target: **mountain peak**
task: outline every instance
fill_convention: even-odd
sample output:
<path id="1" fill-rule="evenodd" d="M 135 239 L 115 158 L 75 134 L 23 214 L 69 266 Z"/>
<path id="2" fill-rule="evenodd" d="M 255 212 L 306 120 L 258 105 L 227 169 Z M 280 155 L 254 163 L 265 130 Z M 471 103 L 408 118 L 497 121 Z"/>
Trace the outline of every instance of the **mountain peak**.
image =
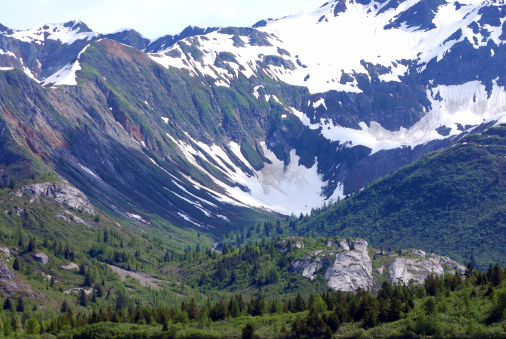
<path id="1" fill-rule="evenodd" d="M 42 24 L 27 30 L 9 30 L 5 35 L 13 38 L 19 40 L 30 43 L 34 42 L 38 44 L 42 44 L 49 40 L 59 41 L 63 44 L 71 44 L 78 40 L 84 39 L 89 40 L 98 36 L 98 33 L 93 32 L 86 24 L 78 20 L 72 20 L 65 23 L 47 24 Z"/>
<path id="2" fill-rule="evenodd" d="M 1 33 L 5 32 L 9 30 L 9 28 L 1 24 L 0 25 L 0 33 Z"/>

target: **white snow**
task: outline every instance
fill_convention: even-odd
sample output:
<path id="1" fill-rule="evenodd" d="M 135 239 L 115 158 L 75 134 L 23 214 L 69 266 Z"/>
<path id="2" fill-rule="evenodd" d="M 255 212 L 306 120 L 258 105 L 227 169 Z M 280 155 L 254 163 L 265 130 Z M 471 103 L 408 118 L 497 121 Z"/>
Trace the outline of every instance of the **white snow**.
<path id="1" fill-rule="evenodd" d="M 303 212 L 308 213 L 312 208 L 322 206 L 326 198 L 321 196 L 322 188 L 326 186 L 317 172 L 317 162 L 309 169 L 299 164 L 299 158 L 293 149 L 290 155 L 290 164 L 285 168 L 283 161 L 278 160 L 274 154 L 268 150 L 264 143 L 259 143 L 265 155 L 273 164 L 266 164 L 262 170 L 256 171 L 251 167 L 240 151 L 240 145 L 232 141 L 228 146 L 237 158 L 253 172 L 255 176 L 249 176 L 233 163 L 223 148 L 217 145 L 207 145 L 189 138 L 208 154 L 223 168 L 222 172 L 228 176 L 231 181 L 247 187 L 251 192 L 244 192 L 238 187 L 231 187 L 215 178 L 195 161 L 193 155 L 198 155 L 205 160 L 204 155 L 187 143 L 173 139 L 179 146 L 188 161 L 209 175 L 213 180 L 227 191 L 227 195 L 214 193 L 218 199 L 231 203 L 255 207 L 259 207 L 286 214 Z M 335 192 L 331 199 L 343 196 L 341 185 Z M 231 170 L 225 165 L 224 161 L 235 170 Z M 174 182 L 182 189 L 183 187 Z M 192 196 L 200 200 L 197 196 Z"/>
<path id="2" fill-rule="evenodd" d="M 165 117 L 161 117 L 161 118 L 164 122 L 168 124 L 169 120 L 169 118 Z"/>
<path id="3" fill-rule="evenodd" d="M 457 128 L 457 124 L 466 125 L 477 125 L 490 118 L 506 112 L 506 93 L 504 87 L 500 87 L 495 82 L 489 99 L 484 85 L 477 80 L 460 85 L 450 86 L 437 86 L 427 93 L 433 108 L 418 122 L 409 129 L 401 128 L 397 131 L 389 131 L 385 129 L 378 123 L 373 121 L 369 126 L 364 122 L 359 123 L 359 130 L 337 126 L 327 119 L 321 119 L 319 123 L 312 124 L 307 116 L 293 108 L 290 109 L 301 121 L 305 125 L 312 129 L 322 128 L 320 133 L 327 139 L 354 146 L 361 145 L 371 148 L 373 153 L 381 150 L 409 146 L 413 147 L 434 140 L 443 138 L 435 129 L 441 126 L 446 126 L 452 128 L 450 135 L 456 135 L 461 133 Z M 443 100 L 436 100 L 437 93 Z"/>
<path id="4" fill-rule="evenodd" d="M 281 80 L 290 84 L 308 87 L 310 93 L 319 93 L 331 90 L 354 92 L 360 92 L 356 80 L 341 85 L 339 81 L 343 72 L 351 74 L 355 71 L 359 73 L 368 73 L 360 61 L 383 65 L 391 71 L 378 77 L 383 81 L 399 81 L 399 76 L 405 75 L 408 67 L 398 62 L 403 59 L 417 60 L 420 65 L 419 72 L 423 70 L 427 62 L 434 58 L 438 60 L 451 49 L 454 44 L 465 39 L 473 42 L 473 36 L 480 42 L 474 47 L 484 46 L 492 39 L 497 45 L 502 43 L 498 38 L 502 32 L 501 26 L 495 27 L 486 24 L 484 28 L 491 35 L 484 39 L 481 33 L 476 34 L 466 25 L 480 18 L 479 9 L 490 3 L 477 0 L 463 0 L 458 11 L 453 1 L 440 7 L 433 22 L 437 29 L 426 31 L 408 28 L 404 22 L 400 28 L 384 30 L 384 26 L 405 10 L 416 4 L 419 0 L 407 0 L 396 8 L 377 14 L 387 2 L 381 4 L 373 1 L 370 5 L 362 5 L 356 2 L 346 1 L 347 10 L 336 17 L 332 13 L 335 2 L 331 1 L 318 9 L 289 16 L 282 19 L 269 21 L 266 27 L 258 28 L 269 35 L 268 41 L 274 46 L 252 46 L 248 44 L 248 37 L 240 37 L 246 43 L 246 47 L 233 47 L 232 35 L 227 35 L 216 32 L 207 34 L 208 40 L 199 39 L 204 56 L 202 62 L 198 62 L 185 55 L 177 44 L 161 53 L 150 55 L 152 59 L 166 67 L 175 67 L 188 70 L 193 76 L 200 74 L 214 78 L 216 86 L 228 86 L 232 77 L 237 77 L 240 71 L 247 77 L 257 76 L 257 63 L 262 63 L 267 55 L 278 55 L 278 47 L 289 51 L 291 56 L 282 55 L 283 59 L 290 61 L 296 66 L 295 71 L 267 64 L 264 72 L 275 80 Z M 234 71 L 234 75 L 230 75 L 227 70 L 214 66 L 217 54 L 221 52 L 231 53 L 245 69 L 241 71 L 235 62 L 226 62 Z M 172 58 L 165 53 L 170 50 L 177 50 L 182 54 L 182 58 Z M 446 41 L 458 28 L 462 28 L 462 35 L 457 39 Z M 259 99 L 258 86 L 253 89 L 253 95 Z M 308 67 L 297 66 L 297 60 Z M 318 22 L 323 15 L 325 20 Z M 189 43 L 186 38 L 182 43 Z"/>
<path id="5" fill-rule="evenodd" d="M 258 99 L 259 99 L 259 94 L 258 92 L 259 88 L 263 88 L 263 85 L 259 85 L 259 86 L 254 87 L 253 91 L 253 95 Z"/>
<path id="6" fill-rule="evenodd" d="M 141 222 L 146 224 L 150 224 L 151 223 L 147 220 L 146 220 L 141 216 L 137 214 L 126 212 L 126 215 L 130 218 Z"/>
<path id="7" fill-rule="evenodd" d="M 182 212 L 177 212 L 177 213 L 180 217 L 188 222 L 189 222 L 199 227 L 203 227 L 203 228 L 205 227 L 201 224 L 193 220 L 185 214 L 181 213 Z"/>
<path id="8" fill-rule="evenodd" d="M 76 71 L 81 70 L 81 67 L 79 61 L 80 56 L 84 53 L 89 46 L 89 44 L 78 54 L 77 59 L 73 64 L 68 64 L 61 69 L 44 80 L 41 84 L 42 86 L 46 86 L 50 84 L 53 86 L 64 85 L 72 85 L 76 86 L 77 84 L 76 75 Z"/>
<path id="9" fill-rule="evenodd" d="M 41 44 L 46 40 L 59 40 L 63 44 L 71 44 L 78 40 L 90 40 L 99 34 L 95 32 L 79 32 L 79 28 L 77 26 L 80 22 L 75 20 L 73 26 L 65 28 L 63 23 L 59 24 L 41 24 L 32 29 L 16 31 L 9 35 L 8 36 L 28 43 L 33 42 Z"/>
<path id="10" fill-rule="evenodd" d="M 101 180 L 101 178 L 88 168 L 79 163 L 77 164 L 86 172 L 97 179 Z"/>
<path id="11" fill-rule="evenodd" d="M 315 109 L 323 105 L 326 111 L 327 109 L 327 107 L 325 103 L 325 99 L 323 98 L 322 98 L 317 101 L 312 104 L 314 105 L 312 105 L 314 109 Z"/>
<path id="12" fill-rule="evenodd" d="M 5 71 L 14 70 L 14 67 L 0 67 L 0 71 Z"/>
<path id="13" fill-rule="evenodd" d="M 13 57 L 16 57 L 14 53 L 10 51 L 7 51 L 7 52 L 2 49 L 0 49 L 0 54 L 3 55 L 9 55 Z"/>

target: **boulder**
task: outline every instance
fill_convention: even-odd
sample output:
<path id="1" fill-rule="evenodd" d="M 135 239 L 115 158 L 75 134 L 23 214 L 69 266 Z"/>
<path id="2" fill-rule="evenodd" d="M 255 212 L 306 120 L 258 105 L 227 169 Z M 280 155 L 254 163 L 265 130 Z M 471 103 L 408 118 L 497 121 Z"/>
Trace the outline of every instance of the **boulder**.
<path id="1" fill-rule="evenodd" d="M 66 270 L 78 269 L 79 267 L 74 263 L 69 263 L 71 264 L 61 266 L 61 269 Z"/>
<path id="2" fill-rule="evenodd" d="M 41 252 L 41 253 L 34 254 L 33 257 L 35 260 L 41 262 L 42 264 L 46 264 L 50 261 L 49 260 L 47 255 Z"/>

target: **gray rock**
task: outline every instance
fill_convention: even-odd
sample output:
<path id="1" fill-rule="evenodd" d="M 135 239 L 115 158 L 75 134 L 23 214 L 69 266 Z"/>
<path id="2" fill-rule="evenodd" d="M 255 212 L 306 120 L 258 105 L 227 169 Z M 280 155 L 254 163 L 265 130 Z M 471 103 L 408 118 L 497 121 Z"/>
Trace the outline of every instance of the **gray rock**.
<path id="1" fill-rule="evenodd" d="M 6 255 L 7 259 L 10 259 L 11 255 L 10 250 L 6 247 L 0 246 L 0 251 L 1 251 Z"/>
<path id="2" fill-rule="evenodd" d="M 300 249 L 304 247 L 303 238 L 301 237 L 289 237 L 276 244 L 276 246 L 281 254 L 282 252 L 287 251 L 288 241 L 292 242 L 291 243 L 293 248 L 295 248 Z"/>
<path id="3" fill-rule="evenodd" d="M 33 257 L 35 260 L 41 262 L 42 264 L 46 264 L 50 261 L 49 260 L 47 255 L 41 252 L 41 253 L 34 254 Z"/>
<path id="4" fill-rule="evenodd" d="M 367 289 L 371 288 L 374 282 L 372 271 L 372 263 L 367 251 L 367 242 L 361 239 L 352 239 L 349 243 L 354 250 L 346 251 L 338 253 L 332 266 L 328 268 L 325 274 L 325 279 L 328 279 L 328 286 L 336 290 L 347 291 L 354 291 L 360 288 Z"/>
<path id="5" fill-rule="evenodd" d="M 22 281 L 17 278 L 4 261 L 0 260 L 0 290 L 1 290 L 10 295 L 16 294 L 25 297 L 33 297 L 40 298 L 44 299 L 44 296 L 40 294 L 33 291 L 29 285 Z"/>
<path id="6" fill-rule="evenodd" d="M 299 260 L 292 263 L 290 267 L 290 271 L 296 271 L 300 272 L 302 276 L 309 278 L 312 280 L 316 277 L 316 273 L 325 266 L 329 266 L 331 264 L 330 261 L 319 256 L 318 255 L 323 251 L 319 250 L 308 254 L 304 260 Z"/>
<path id="7" fill-rule="evenodd" d="M 94 289 L 92 288 L 87 289 L 83 288 L 72 288 L 70 289 L 63 292 L 63 293 L 68 295 L 69 294 L 80 292 L 82 290 L 84 291 L 86 295 L 88 295 L 92 294 Z"/>
<path id="8" fill-rule="evenodd" d="M 347 241 L 345 239 L 341 239 L 339 243 L 339 246 L 344 249 L 349 251 L 350 249 L 350 248 Z"/>
<path id="9" fill-rule="evenodd" d="M 80 224 L 82 224 L 88 227 L 89 228 L 93 227 L 92 226 L 91 224 L 85 221 L 79 217 L 68 211 L 65 211 L 63 212 L 71 216 L 71 218 L 67 220 L 72 220 Z"/>
<path id="10" fill-rule="evenodd" d="M 74 263 L 69 263 L 71 264 L 61 266 L 61 269 L 66 270 L 78 269 L 79 267 Z"/>
<path id="11" fill-rule="evenodd" d="M 391 279 L 394 284 L 398 283 L 407 284 L 412 280 L 416 283 L 421 284 L 426 279 L 429 274 L 433 273 L 439 275 L 444 274 L 444 269 L 436 258 L 432 257 L 428 260 L 401 258 L 395 258 L 395 259 L 390 266 L 389 271 Z"/>
<path id="12" fill-rule="evenodd" d="M 28 185 L 21 187 L 15 195 L 21 196 L 24 192 L 33 196 L 31 203 L 40 197 L 52 200 L 64 205 L 78 210 L 82 210 L 89 214 L 97 214 L 93 206 L 82 192 L 76 188 L 62 183 L 52 182 L 47 182 L 43 183 L 40 183 Z"/>

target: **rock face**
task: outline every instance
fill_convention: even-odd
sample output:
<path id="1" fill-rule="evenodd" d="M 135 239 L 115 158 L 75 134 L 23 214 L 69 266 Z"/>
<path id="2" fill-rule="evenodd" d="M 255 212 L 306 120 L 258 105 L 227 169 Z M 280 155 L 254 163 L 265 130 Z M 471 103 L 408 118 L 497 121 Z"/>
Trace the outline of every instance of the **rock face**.
<path id="1" fill-rule="evenodd" d="M 393 261 L 389 268 L 391 280 L 394 284 L 396 283 L 407 284 L 411 281 L 421 284 L 427 277 L 430 273 L 441 275 L 446 271 L 454 273 L 456 269 L 461 272 L 465 271 L 465 267 L 447 257 L 441 257 L 434 254 L 429 254 L 427 259 L 425 259 L 427 255 L 422 251 L 413 250 L 413 253 L 421 257 L 421 259 L 397 258 Z"/>
<path id="2" fill-rule="evenodd" d="M 292 246 L 293 247 L 299 249 L 303 248 L 304 247 L 303 238 L 301 237 L 289 237 L 279 242 L 276 246 L 278 249 L 280 253 L 281 253 L 287 250 L 288 246 L 288 242 L 290 242 Z"/>
<path id="3" fill-rule="evenodd" d="M 408 257 L 399 256 L 395 251 L 386 253 L 368 248 L 368 243 L 364 240 L 356 238 L 348 239 L 327 240 L 324 244 L 320 245 L 322 249 L 318 249 L 305 254 L 304 260 L 297 260 L 291 263 L 290 270 L 297 272 L 311 280 L 315 279 L 318 273 L 323 273 L 328 285 L 331 289 L 349 292 L 355 291 L 359 288 L 369 290 L 374 289 L 384 277 L 387 272 L 390 281 L 395 284 L 407 284 L 411 282 L 418 284 L 423 283 L 427 276 L 432 273 L 441 275 L 447 272 L 452 273 L 465 271 L 465 267 L 447 257 L 440 256 L 433 254 L 428 254 L 420 250 L 404 250 L 401 254 Z M 277 244 L 281 252 L 285 251 L 288 238 Z M 307 246 L 298 238 L 300 247 L 292 247 L 296 251 Z M 369 251 L 376 252 L 372 261 Z M 381 278 L 377 276 L 375 280 L 374 274 L 384 276 Z M 373 260 L 376 265 L 373 271 Z"/>
<path id="4" fill-rule="evenodd" d="M 0 246 L 0 251 L 1 251 L 6 255 L 7 259 L 10 259 L 11 255 L 10 250 L 6 247 Z"/>
<path id="5" fill-rule="evenodd" d="M 328 268 L 325 274 L 325 279 L 328 279 L 328 286 L 336 290 L 347 291 L 353 291 L 359 288 L 366 289 L 372 287 L 374 281 L 372 273 L 372 263 L 367 251 L 368 243 L 361 239 L 350 239 L 348 245 L 350 249 L 336 254 L 335 260 L 332 266 Z"/>
<path id="6" fill-rule="evenodd" d="M 290 267 L 291 270 L 300 272 L 302 276 L 314 279 L 319 271 L 325 270 L 324 277 L 328 282 L 328 286 L 336 290 L 347 291 L 353 291 L 359 288 L 367 289 L 373 286 L 372 263 L 367 251 L 367 242 L 361 239 L 351 239 L 347 241 L 343 239 L 337 244 L 331 241 L 327 241 L 326 246 L 335 248 L 324 254 L 322 249 L 309 253 L 304 260 L 299 260 L 292 263 Z"/>
<path id="7" fill-rule="evenodd" d="M 17 193 L 20 195 L 25 193 L 33 195 L 32 201 L 41 197 L 52 200 L 64 205 L 78 210 L 82 210 L 89 214 L 97 214 L 93 206 L 85 195 L 79 190 L 71 186 L 62 183 L 47 182 L 34 184 L 21 187 Z"/>
<path id="8" fill-rule="evenodd" d="M 320 250 L 313 253 L 308 254 L 305 259 L 306 260 L 301 260 L 293 262 L 290 267 L 291 270 L 301 272 L 302 276 L 307 277 L 313 280 L 318 272 L 320 270 L 324 267 L 328 267 L 331 264 L 329 260 L 322 258 L 318 256 L 322 251 Z"/>
<path id="9" fill-rule="evenodd" d="M 34 254 L 33 257 L 35 260 L 41 262 L 43 264 L 47 264 L 49 261 L 48 256 L 46 254 L 42 253 L 36 253 L 38 254 Z"/>

